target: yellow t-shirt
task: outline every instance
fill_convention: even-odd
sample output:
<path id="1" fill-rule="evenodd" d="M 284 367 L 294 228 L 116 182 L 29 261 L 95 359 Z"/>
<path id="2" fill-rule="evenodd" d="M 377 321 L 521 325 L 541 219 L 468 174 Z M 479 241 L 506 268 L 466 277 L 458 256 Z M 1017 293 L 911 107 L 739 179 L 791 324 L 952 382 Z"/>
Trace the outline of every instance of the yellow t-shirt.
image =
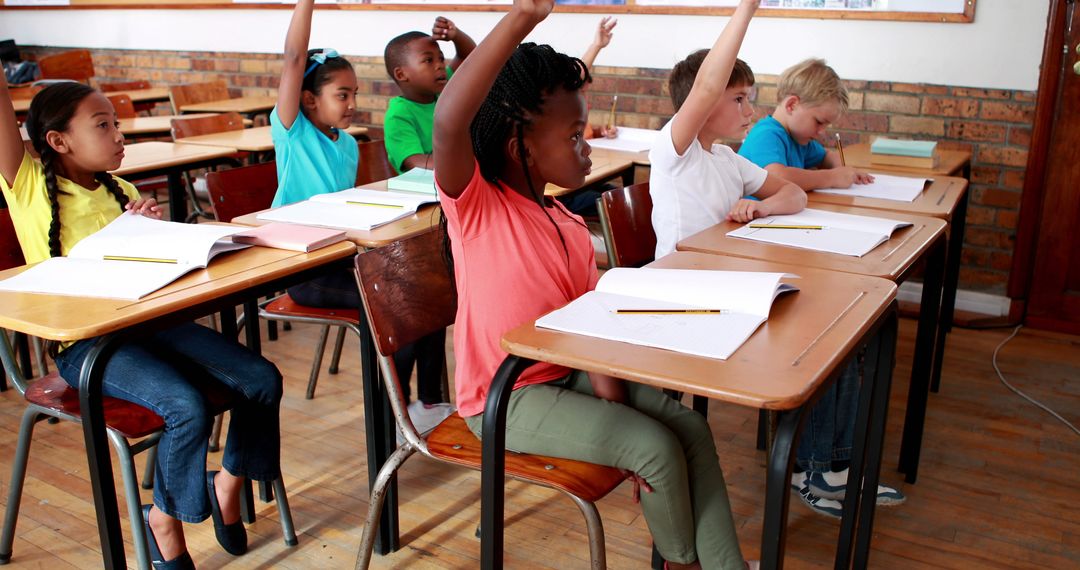
<path id="1" fill-rule="evenodd" d="M 15 230 L 26 262 L 31 264 L 50 258 L 49 231 L 52 220 L 52 212 L 42 165 L 25 152 L 12 186 L 0 175 L 0 188 L 8 205 Z M 61 254 L 65 255 L 82 239 L 101 229 L 122 213 L 116 198 L 102 185 L 95 189 L 87 189 L 65 178 L 58 176 Z M 121 179 L 116 178 L 122 190 L 132 201 L 140 198 L 139 194 L 133 185 Z"/>

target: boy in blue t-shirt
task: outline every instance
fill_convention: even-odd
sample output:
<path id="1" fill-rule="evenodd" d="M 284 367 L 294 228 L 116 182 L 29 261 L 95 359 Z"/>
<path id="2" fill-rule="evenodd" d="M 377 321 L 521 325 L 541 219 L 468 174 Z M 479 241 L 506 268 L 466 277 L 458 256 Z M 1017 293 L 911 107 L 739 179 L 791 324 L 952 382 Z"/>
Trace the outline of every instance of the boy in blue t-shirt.
<path id="1" fill-rule="evenodd" d="M 754 126 L 739 150 L 740 154 L 773 174 L 788 180 L 808 191 L 821 188 L 848 188 L 853 185 L 871 182 L 874 177 L 852 167 L 844 166 L 838 153 L 833 150 L 826 150 L 819 140 L 825 136 L 825 129 L 839 118 L 848 106 L 848 95 L 837 74 L 822 59 L 808 59 L 784 71 L 780 77 L 777 89 L 777 105 L 772 115 L 761 120 Z"/>
<path id="2" fill-rule="evenodd" d="M 404 33 L 392 39 L 385 48 L 384 57 L 387 72 L 403 94 L 390 100 L 384 119 L 384 142 L 391 165 L 400 173 L 413 168 L 431 168 L 432 132 L 435 103 L 453 72 L 475 48 L 475 42 L 451 21 L 443 17 L 437 17 L 430 35 L 417 31 Z M 454 59 L 447 63 L 437 40 L 453 42 L 456 52 Z"/>
<path id="3" fill-rule="evenodd" d="M 808 59 L 782 72 L 778 85 L 778 104 L 772 116 L 760 120 L 753 128 L 739 150 L 739 154 L 762 167 L 771 174 L 784 178 L 807 190 L 822 188 L 847 188 L 856 183 L 867 183 L 874 179 L 868 174 L 842 164 L 838 152 L 825 149 L 818 140 L 847 107 L 849 97 L 837 74 L 821 59 Z M 809 422 L 800 440 L 791 486 L 808 506 L 817 512 L 839 519 L 841 515 L 860 389 L 864 356 L 861 352 L 812 408 Z M 877 495 L 878 505 L 896 505 L 906 500 L 901 491 L 879 484 Z"/>

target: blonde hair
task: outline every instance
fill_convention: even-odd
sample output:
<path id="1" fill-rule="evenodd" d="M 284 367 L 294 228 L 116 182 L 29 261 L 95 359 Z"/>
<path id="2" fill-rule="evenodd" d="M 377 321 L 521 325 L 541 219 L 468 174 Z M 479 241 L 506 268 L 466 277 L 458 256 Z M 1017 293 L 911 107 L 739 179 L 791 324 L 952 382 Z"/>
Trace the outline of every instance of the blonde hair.
<path id="1" fill-rule="evenodd" d="M 835 102 L 839 104 L 841 112 L 847 109 L 849 102 L 847 91 L 836 72 L 822 59 L 811 58 L 803 61 L 783 71 L 779 79 L 777 87 L 777 101 L 782 101 L 787 97 L 793 95 L 799 97 L 801 102 L 810 106 L 829 102 Z"/>

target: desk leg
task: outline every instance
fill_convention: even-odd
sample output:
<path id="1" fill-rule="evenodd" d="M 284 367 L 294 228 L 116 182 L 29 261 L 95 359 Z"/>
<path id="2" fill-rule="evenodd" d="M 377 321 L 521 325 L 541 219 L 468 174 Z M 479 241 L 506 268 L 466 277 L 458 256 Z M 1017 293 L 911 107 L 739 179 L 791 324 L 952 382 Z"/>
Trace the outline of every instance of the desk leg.
<path id="1" fill-rule="evenodd" d="M 246 345 L 248 349 L 257 354 L 261 354 L 261 340 L 258 307 L 258 298 L 253 298 L 244 301 L 245 329 L 245 335 Z M 235 331 L 235 318 L 234 316 L 232 329 Z M 226 326 L 223 321 L 222 326 L 224 332 Z M 233 332 L 234 337 L 237 333 Z"/>
<path id="2" fill-rule="evenodd" d="M 933 354 L 938 327 L 945 248 L 945 242 L 939 241 L 930 251 L 926 264 L 918 328 L 916 337 L 915 354 L 912 369 L 899 463 L 899 470 L 906 474 L 906 482 L 915 483 L 925 419 L 930 381 L 933 365 Z"/>
<path id="3" fill-rule="evenodd" d="M 952 329 L 965 229 L 966 225 L 966 212 L 970 193 L 966 191 L 957 206 L 949 229 L 948 240 L 948 249 L 944 279 L 939 330 L 936 341 L 934 362 L 931 380 L 931 391 L 937 393 L 940 387 L 941 373 L 946 340 L 946 336 Z"/>
<path id="4" fill-rule="evenodd" d="M 365 312 L 361 308 L 359 326 L 361 367 L 362 371 L 364 398 L 364 410 L 369 482 L 369 491 L 373 489 L 380 470 L 396 446 L 394 439 L 396 431 L 393 414 L 390 409 L 388 397 L 382 386 L 380 374 L 377 363 L 374 344 Z M 375 552 L 382 555 L 396 551 L 399 547 L 399 531 L 396 474 L 386 488 L 383 510 L 380 516 L 374 548 Z"/>
<path id="5" fill-rule="evenodd" d="M 186 221 L 187 212 L 186 193 L 183 179 L 180 171 L 170 170 L 167 175 L 169 204 L 169 215 L 171 221 L 182 222 Z"/>
<path id="6" fill-rule="evenodd" d="M 516 379 L 534 361 L 509 354 L 500 367 L 490 386 L 485 405 L 482 434 L 481 503 L 481 569 L 488 570 L 502 568 L 503 561 L 505 469 L 505 427 L 508 403 Z"/>
<path id="7" fill-rule="evenodd" d="M 786 531 L 790 494 L 790 481 L 795 460 L 797 438 L 813 404 L 811 402 L 796 409 L 780 415 L 778 427 L 771 446 L 767 470 L 765 508 L 762 533 L 761 556 L 761 569 L 766 570 L 779 569 L 783 567 L 784 553 L 786 541 Z"/>
<path id="8" fill-rule="evenodd" d="M 88 354 L 81 370 L 79 394 L 83 428 L 103 560 L 103 567 L 107 569 L 126 568 L 123 537 L 121 532 L 118 508 L 102 404 L 102 387 L 105 364 L 119 345 L 117 335 L 111 334 L 99 338 Z"/>

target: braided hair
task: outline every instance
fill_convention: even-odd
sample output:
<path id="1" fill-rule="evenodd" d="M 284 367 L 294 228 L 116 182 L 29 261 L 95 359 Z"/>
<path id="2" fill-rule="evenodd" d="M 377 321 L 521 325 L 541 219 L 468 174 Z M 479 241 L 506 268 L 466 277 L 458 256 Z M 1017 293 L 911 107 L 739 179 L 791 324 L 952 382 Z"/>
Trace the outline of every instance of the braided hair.
<path id="1" fill-rule="evenodd" d="M 51 85 L 35 95 L 31 103 L 25 124 L 31 143 L 40 157 L 51 207 L 52 219 L 49 231 L 49 241 L 50 255 L 54 257 L 61 256 L 59 186 L 57 181 L 59 161 L 59 154 L 46 140 L 46 134 L 51 131 L 65 132 L 69 127 L 70 122 L 81 102 L 96 91 L 85 84 L 74 82 L 63 82 Z M 94 175 L 95 180 L 104 185 L 110 194 L 114 196 L 123 212 L 129 199 L 113 176 L 105 172 L 99 172 Z"/>
<path id="2" fill-rule="evenodd" d="M 551 46 L 524 42 L 515 50 L 499 73 L 492 87 L 471 123 L 470 131 L 473 150 L 483 178 L 493 183 L 498 182 L 507 165 L 506 142 L 513 136 L 522 142 L 526 129 L 532 125 L 531 117 L 541 115 L 545 97 L 558 89 L 575 92 L 592 80 L 587 67 L 580 59 L 556 52 Z M 547 210 L 542 190 L 535 187 L 529 173 L 525 145 L 518 144 L 518 155 L 531 195 L 556 229 L 568 262 L 569 255 L 563 234 Z"/>

